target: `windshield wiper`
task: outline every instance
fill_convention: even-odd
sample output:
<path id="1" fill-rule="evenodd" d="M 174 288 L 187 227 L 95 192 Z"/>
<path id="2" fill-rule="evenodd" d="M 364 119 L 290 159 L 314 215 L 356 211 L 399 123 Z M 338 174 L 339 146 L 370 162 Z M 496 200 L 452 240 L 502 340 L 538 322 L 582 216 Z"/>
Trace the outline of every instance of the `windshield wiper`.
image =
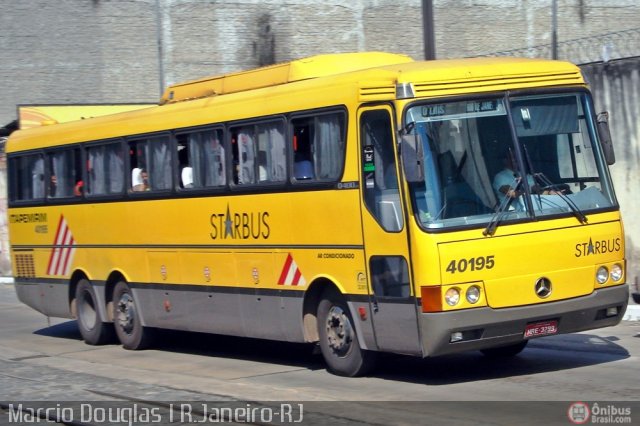
<path id="1" fill-rule="evenodd" d="M 510 205 L 513 198 L 508 195 L 510 193 L 515 193 L 521 183 L 522 179 L 517 176 L 510 185 L 501 202 L 498 208 L 492 217 L 486 228 L 484 229 L 483 234 L 485 236 L 492 236 L 495 232 L 499 223 Z"/>
<path id="2" fill-rule="evenodd" d="M 586 224 L 588 220 L 586 216 L 575 203 L 574 201 L 561 191 L 554 190 L 554 195 L 558 195 L 569 207 L 572 211 L 576 217 L 582 224 Z M 543 185 L 543 189 L 546 188 L 552 189 L 556 186 L 541 172 L 533 174 L 534 179 L 539 180 Z"/>
<path id="3" fill-rule="evenodd" d="M 535 172 L 527 149 L 526 145 L 523 144 L 523 148 L 526 159 L 530 170 L 534 179 L 542 184 L 542 188 L 541 189 L 545 190 L 545 188 L 552 189 L 556 186 L 541 172 Z M 554 195 L 557 195 L 567 204 L 581 224 L 586 224 L 588 220 L 584 213 L 580 209 L 569 197 L 560 190 L 554 190 Z"/>

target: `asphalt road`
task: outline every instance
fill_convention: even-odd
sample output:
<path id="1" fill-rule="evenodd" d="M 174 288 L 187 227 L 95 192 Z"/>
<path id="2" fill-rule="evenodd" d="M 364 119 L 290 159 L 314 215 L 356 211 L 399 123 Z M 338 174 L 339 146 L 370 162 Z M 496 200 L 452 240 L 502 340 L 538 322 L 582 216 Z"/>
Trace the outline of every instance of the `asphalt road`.
<path id="1" fill-rule="evenodd" d="M 640 424 L 640 321 L 623 321 L 619 326 L 575 334 L 534 339 L 519 356 L 505 360 L 491 360 L 476 352 L 430 359 L 395 356 L 385 357 L 381 366 L 369 377 L 357 378 L 336 377 L 326 372 L 320 355 L 314 353 L 314 346 L 192 333 L 162 332 L 154 349 L 136 352 L 122 349 L 119 345 L 89 346 L 82 341 L 74 321 L 47 318 L 18 302 L 11 284 L 0 284 L 0 402 L 0 424 L 8 423 L 7 401 L 81 402 L 162 405 L 164 412 L 176 409 L 168 402 L 193 401 L 241 406 L 248 408 L 294 404 L 294 416 L 240 419 L 239 423 L 286 423 L 300 419 L 296 404 L 303 404 L 304 424 L 541 424 L 572 424 L 566 415 L 573 402 L 584 401 L 591 407 L 591 415 L 629 410 L 632 423 Z M 168 424 L 187 424 L 191 418 L 177 416 L 170 421 L 165 416 L 161 420 Z M 33 424 L 28 418 L 16 419 L 14 414 L 13 423 Z M 132 424 L 158 423 L 146 418 Z M 206 421 L 207 406 L 198 411 Z"/>

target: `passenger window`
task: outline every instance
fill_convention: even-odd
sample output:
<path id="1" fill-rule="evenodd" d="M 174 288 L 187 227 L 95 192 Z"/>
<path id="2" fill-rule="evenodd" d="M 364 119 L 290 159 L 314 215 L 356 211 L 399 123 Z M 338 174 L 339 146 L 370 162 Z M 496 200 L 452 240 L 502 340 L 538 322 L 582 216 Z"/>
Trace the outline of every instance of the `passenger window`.
<path id="1" fill-rule="evenodd" d="M 405 258 L 400 256 L 372 256 L 370 260 L 371 277 L 374 295 L 381 297 L 410 297 L 410 286 L 408 268 Z"/>
<path id="2" fill-rule="evenodd" d="M 262 124 L 257 126 L 258 144 L 257 148 L 258 172 L 258 182 L 284 182 L 286 179 L 286 154 L 285 149 L 284 126 L 282 122 Z"/>
<path id="3" fill-rule="evenodd" d="M 216 129 L 179 135 L 178 138 L 177 151 L 179 167 L 180 188 L 184 189 L 213 187 L 218 187 L 226 185 L 225 152 L 222 141 L 224 132 L 220 129 Z"/>
<path id="4" fill-rule="evenodd" d="M 234 171 L 234 183 L 240 185 L 279 182 L 284 182 L 286 178 L 286 159 L 284 137 L 284 124 L 280 121 L 231 128 L 231 140 Z"/>
<path id="5" fill-rule="evenodd" d="M 297 181 L 335 181 L 339 179 L 343 168 L 344 157 L 345 118 L 343 113 L 328 113 L 307 117 L 294 118 L 292 122 L 293 130 L 293 178 Z"/>
<path id="6" fill-rule="evenodd" d="M 170 145 L 170 140 L 168 136 L 158 136 L 145 139 L 130 141 L 129 147 L 131 182 L 130 191 L 135 192 L 170 190 L 172 187 L 172 167 Z"/>
<path id="7" fill-rule="evenodd" d="M 86 149 L 87 157 L 87 182 L 85 184 L 87 194 L 92 196 L 118 194 L 122 193 L 124 186 L 124 155 L 122 145 L 118 142 L 101 145 L 91 146 Z"/>
<path id="8" fill-rule="evenodd" d="M 76 148 L 52 152 L 48 154 L 49 168 L 50 175 L 49 179 L 48 198 L 63 198 L 78 197 L 82 195 L 82 189 L 84 184 L 82 180 L 82 173 L 80 149 Z"/>
<path id="9" fill-rule="evenodd" d="M 45 197 L 45 179 L 44 160 L 42 154 L 36 154 L 32 155 L 27 155 L 12 159 L 13 164 L 11 169 L 14 171 L 14 184 L 12 185 L 13 193 L 11 199 L 18 201 L 41 200 Z"/>
<path id="10" fill-rule="evenodd" d="M 388 112 L 384 110 L 377 110 L 364 112 L 361 117 L 361 125 L 360 132 L 362 152 L 362 175 L 364 200 L 368 209 L 383 229 L 389 232 L 400 231 L 403 227 L 403 216 L 401 207 L 394 153 L 394 143 L 390 117 Z"/>
<path id="11" fill-rule="evenodd" d="M 255 183 L 255 162 L 254 139 L 254 126 L 246 126 L 232 129 L 232 138 L 231 140 L 233 156 L 234 176 L 234 184 L 243 185 Z"/>

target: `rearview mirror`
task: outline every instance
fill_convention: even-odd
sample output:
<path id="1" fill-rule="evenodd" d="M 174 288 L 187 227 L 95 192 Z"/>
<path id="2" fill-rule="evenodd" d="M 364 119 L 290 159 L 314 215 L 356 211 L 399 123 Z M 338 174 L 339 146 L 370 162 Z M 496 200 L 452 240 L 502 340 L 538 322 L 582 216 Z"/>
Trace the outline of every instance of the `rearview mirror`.
<path id="1" fill-rule="evenodd" d="M 615 155 L 611 137 L 610 130 L 608 123 L 608 112 L 602 112 L 597 115 L 597 127 L 600 140 L 601 141 L 606 161 L 609 166 L 615 164 Z"/>
<path id="2" fill-rule="evenodd" d="M 404 175 L 406 180 L 410 183 L 424 182 L 423 152 L 421 138 L 416 134 L 404 134 L 401 138 L 401 157 Z"/>

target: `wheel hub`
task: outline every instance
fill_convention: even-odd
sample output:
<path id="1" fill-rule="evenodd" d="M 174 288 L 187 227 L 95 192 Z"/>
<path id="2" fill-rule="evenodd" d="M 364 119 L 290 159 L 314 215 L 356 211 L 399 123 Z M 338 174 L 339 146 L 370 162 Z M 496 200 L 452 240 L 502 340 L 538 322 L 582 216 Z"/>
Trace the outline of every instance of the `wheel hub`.
<path id="1" fill-rule="evenodd" d="M 132 296 L 126 293 L 121 295 L 117 305 L 117 320 L 118 324 L 123 331 L 128 334 L 132 333 L 135 315 L 135 308 Z"/>
<path id="2" fill-rule="evenodd" d="M 327 338 L 330 347 L 336 351 L 341 352 L 346 352 L 348 349 L 353 339 L 353 331 L 350 320 L 342 308 L 334 305 L 329 311 L 326 322 Z"/>

